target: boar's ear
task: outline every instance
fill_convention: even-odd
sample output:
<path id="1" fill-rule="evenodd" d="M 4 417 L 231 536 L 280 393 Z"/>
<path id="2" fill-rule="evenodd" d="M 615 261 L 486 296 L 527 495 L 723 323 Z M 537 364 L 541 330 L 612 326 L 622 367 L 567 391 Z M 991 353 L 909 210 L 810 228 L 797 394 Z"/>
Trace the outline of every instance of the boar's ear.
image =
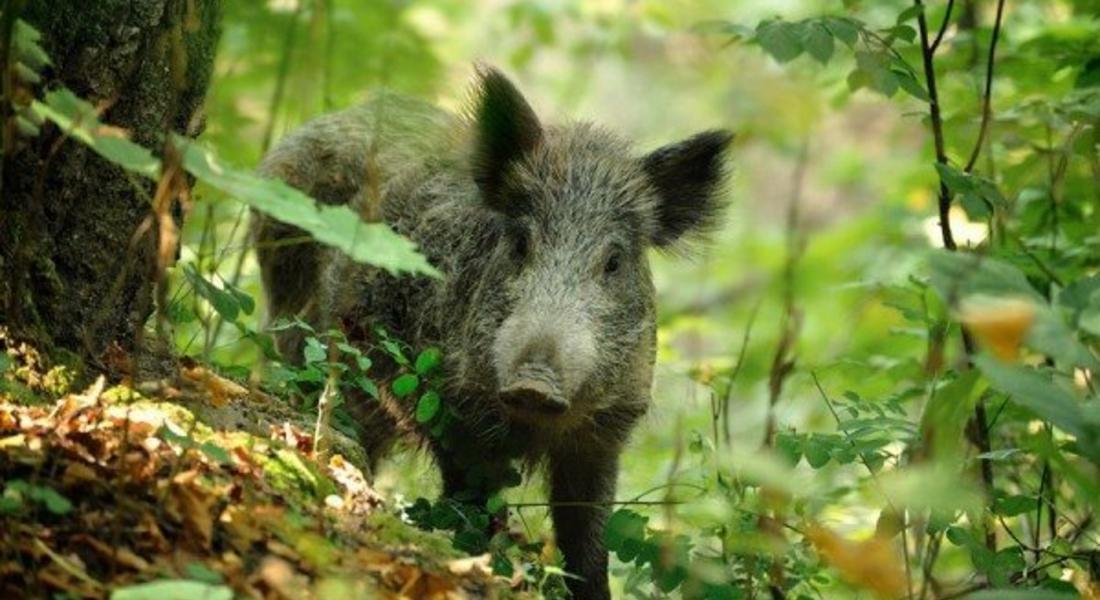
<path id="1" fill-rule="evenodd" d="M 500 188 L 508 169 L 513 162 L 536 147 L 542 138 L 542 129 L 534 112 L 517 88 L 500 72 L 490 67 L 478 66 L 478 84 L 472 109 L 475 132 L 475 145 L 472 166 L 474 179 L 480 188 L 486 201 L 494 208 L 508 212 L 518 207 L 501 206 Z"/>
<path id="2" fill-rule="evenodd" d="M 657 210 L 657 228 L 652 241 L 656 246 L 668 246 L 686 234 L 706 232 L 716 226 L 722 207 L 721 199 L 727 176 L 725 160 L 726 150 L 734 136 L 726 130 L 710 130 L 693 136 L 685 140 L 659 148 L 643 158 L 643 168 L 659 194 Z"/>

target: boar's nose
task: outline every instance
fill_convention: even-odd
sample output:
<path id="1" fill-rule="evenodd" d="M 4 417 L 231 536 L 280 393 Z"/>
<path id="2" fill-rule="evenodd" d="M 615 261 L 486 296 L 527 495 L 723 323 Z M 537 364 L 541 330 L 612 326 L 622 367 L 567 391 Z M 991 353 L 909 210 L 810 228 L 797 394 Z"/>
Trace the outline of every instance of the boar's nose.
<path id="1" fill-rule="evenodd" d="M 545 366 L 527 364 L 517 370 L 516 375 L 500 392 L 502 402 L 512 410 L 550 415 L 561 415 L 569 409 L 570 404 L 562 392 L 555 373 Z"/>

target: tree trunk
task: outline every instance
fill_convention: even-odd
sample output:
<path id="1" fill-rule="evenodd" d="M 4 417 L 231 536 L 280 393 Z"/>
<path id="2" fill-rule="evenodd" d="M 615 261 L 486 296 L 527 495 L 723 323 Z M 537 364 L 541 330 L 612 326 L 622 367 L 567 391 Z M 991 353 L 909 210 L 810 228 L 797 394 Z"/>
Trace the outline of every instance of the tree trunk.
<path id="1" fill-rule="evenodd" d="M 0 204 L 0 324 L 51 353 L 71 352 L 98 371 L 111 366 L 108 358 L 118 350 L 129 352 L 138 344 L 152 305 L 158 227 L 152 217 L 153 183 L 131 176 L 74 140 L 65 140 L 58 128 L 50 126 L 3 158 Z M 21 2 L 8 0 L 7 9 L 23 4 L 22 18 L 42 33 L 42 45 L 53 63 L 46 70 L 42 90 L 64 85 L 102 110 L 102 121 L 129 131 L 131 139 L 159 153 L 167 130 L 195 136 L 201 128 L 201 107 L 211 73 L 219 29 L 222 0 L 60 0 Z"/>

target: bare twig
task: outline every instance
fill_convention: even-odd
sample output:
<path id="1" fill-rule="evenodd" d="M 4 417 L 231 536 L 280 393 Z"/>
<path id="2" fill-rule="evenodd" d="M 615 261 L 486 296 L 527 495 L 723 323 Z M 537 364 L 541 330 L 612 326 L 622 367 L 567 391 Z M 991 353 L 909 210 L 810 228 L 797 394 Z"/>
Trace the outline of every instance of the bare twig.
<path id="1" fill-rule="evenodd" d="M 955 0 L 948 0 L 947 6 L 943 20 L 935 38 L 932 42 L 929 49 L 932 54 L 934 55 L 943 39 L 950 22 L 955 2 Z"/>
<path id="2" fill-rule="evenodd" d="M 729 408 L 732 397 L 733 385 L 742 369 L 751 335 L 763 298 L 757 300 L 752 310 L 741 341 L 741 345 L 736 361 L 729 374 L 726 389 L 720 409 L 721 413 L 721 422 L 724 444 L 728 447 L 730 443 Z"/>
<path id="3" fill-rule="evenodd" d="M 917 18 L 921 48 L 921 54 L 926 86 L 929 94 L 929 111 L 935 151 L 936 162 L 943 165 L 948 165 L 945 147 L 942 118 L 933 59 L 933 52 L 930 44 L 927 20 L 922 9 L 918 14 Z M 939 188 L 938 203 L 941 235 L 943 240 L 944 247 L 953 251 L 957 248 L 950 226 L 949 215 L 951 200 L 949 189 L 941 176 Z M 916 6 L 923 7 L 922 0 L 914 0 Z"/>
<path id="4" fill-rule="evenodd" d="M 808 161 L 809 137 L 805 136 L 801 145 L 793 176 L 793 185 L 786 218 L 787 253 L 783 268 L 782 279 L 783 313 L 780 328 L 780 336 L 769 372 L 769 397 L 764 439 L 763 443 L 765 447 L 773 447 L 777 427 L 775 413 L 775 408 L 781 395 L 784 382 L 794 369 L 795 361 L 792 355 L 801 325 L 801 314 L 794 302 L 794 282 L 795 270 L 804 246 L 804 239 L 799 227 L 799 209 Z"/>
<path id="5" fill-rule="evenodd" d="M 973 170 L 983 147 L 991 118 L 991 98 L 994 75 L 995 54 L 1000 34 L 1005 0 L 998 0 L 994 26 L 988 53 L 987 60 L 984 92 L 982 102 L 982 112 L 979 133 L 973 149 L 963 171 L 969 173 Z"/>

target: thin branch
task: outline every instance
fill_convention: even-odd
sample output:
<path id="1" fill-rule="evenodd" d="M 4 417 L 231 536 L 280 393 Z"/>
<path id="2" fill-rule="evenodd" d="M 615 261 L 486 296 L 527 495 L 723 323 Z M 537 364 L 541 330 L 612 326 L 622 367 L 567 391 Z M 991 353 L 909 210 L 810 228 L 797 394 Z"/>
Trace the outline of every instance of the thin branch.
<path id="1" fill-rule="evenodd" d="M 941 110 L 936 83 L 936 77 L 932 51 L 929 40 L 928 22 L 922 9 L 917 16 L 920 38 L 922 61 L 929 97 L 929 109 L 937 163 L 947 166 L 948 162 L 946 155 Z M 950 225 L 950 212 L 952 196 L 942 175 L 939 180 L 938 208 L 941 234 L 944 248 L 953 252 L 958 250 Z M 988 453 L 991 449 L 988 424 L 984 400 L 979 398 L 971 423 L 973 432 L 972 439 L 980 454 Z M 987 494 L 993 494 L 993 474 L 991 462 L 983 459 L 980 463 L 981 481 Z M 996 537 L 992 524 L 987 522 L 985 541 L 985 546 L 993 552 L 996 547 Z M 967 361 L 974 352 L 974 344 L 968 332 L 962 329 L 962 340 Z M 923 0 L 914 0 L 915 5 L 923 9 Z"/>
<path id="2" fill-rule="evenodd" d="M 742 369 L 751 335 L 759 309 L 763 301 L 763 297 L 759 297 L 750 314 L 741 342 L 741 346 L 735 363 L 728 378 L 726 392 L 723 397 L 721 409 L 721 416 L 723 432 L 723 440 L 727 447 L 730 445 L 729 408 L 732 397 L 733 385 Z"/>
<path id="3" fill-rule="evenodd" d="M 943 165 L 948 165 L 945 147 L 942 118 L 935 73 L 933 59 L 933 52 L 930 45 L 927 20 L 922 9 L 917 16 L 920 41 L 922 62 L 929 99 L 929 111 L 935 151 L 936 162 Z M 946 249 L 953 251 L 957 248 L 950 225 L 949 216 L 951 196 L 946 184 L 941 177 L 939 186 L 938 203 L 941 235 Z M 916 6 L 923 8 L 922 0 L 914 0 Z"/>
<path id="4" fill-rule="evenodd" d="M 982 103 L 982 114 L 979 133 L 973 149 L 964 169 L 965 173 L 970 173 L 975 165 L 985 141 L 991 117 L 991 98 L 994 73 L 995 55 L 1000 33 L 1005 3 L 1005 0 L 998 0 L 995 21 L 987 59 L 985 85 Z"/>
<path id="5" fill-rule="evenodd" d="M 290 15 L 282 46 L 283 52 L 281 57 L 275 86 L 269 106 L 268 120 L 263 135 L 261 146 L 261 151 L 266 153 L 272 142 L 278 111 L 283 99 L 290 69 L 291 57 L 295 46 L 298 23 L 304 9 L 306 2 L 299 2 L 294 12 Z"/>
<path id="6" fill-rule="evenodd" d="M 932 42 L 929 49 L 932 54 L 934 55 L 943 39 L 950 22 L 951 17 L 955 2 L 954 0 L 948 0 L 944 18 L 935 38 Z"/>

